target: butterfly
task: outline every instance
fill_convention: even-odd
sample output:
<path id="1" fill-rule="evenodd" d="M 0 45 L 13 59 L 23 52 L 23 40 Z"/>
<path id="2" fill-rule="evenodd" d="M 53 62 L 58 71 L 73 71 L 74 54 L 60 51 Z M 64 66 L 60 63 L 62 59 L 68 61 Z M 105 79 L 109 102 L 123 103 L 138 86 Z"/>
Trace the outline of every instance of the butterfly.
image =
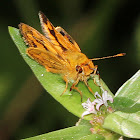
<path id="1" fill-rule="evenodd" d="M 75 90 L 79 92 L 81 96 L 81 100 L 82 98 L 82 92 L 75 86 L 80 82 L 78 81 L 83 81 L 88 88 L 90 92 L 94 94 L 92 90 L 89 86 L 88 84 L 88 80 L 90 77 L 94 79 L 94 76 L 98 74 L 97 65 L 94 65 L 92 61 L 95 60 L 113 57 L 119 56 L 123 56 L 124 54 L 123 53 L 112 56 L 105 57 L 101 58 L 88 59 L 88 58 L 85 54 L 81 52 L 81 50 L 78 45 L 74 40 L 63 28 L 59 27 L 54 27 L 52 24 L 45 15 L 41 12 L 39 12 L 39 16 L 41 25 L 44 35 L 43 35 L 37 31 L 37 30 L 26 24 L 22 23 L 19 24 L 19 28 L 22 35 L 25 43 L 29 46 L 26 50 L 27 55 L 31 58 L 38 62 L 39 64 L 44 66 L 48 73 L 49 72 L 56 73 L 61 75 L 66 83 L 66 85 L 65 89 L 61 95 L 62 95 L 66 92 L 69 83 L 72 83 L 70 90 Z"/>

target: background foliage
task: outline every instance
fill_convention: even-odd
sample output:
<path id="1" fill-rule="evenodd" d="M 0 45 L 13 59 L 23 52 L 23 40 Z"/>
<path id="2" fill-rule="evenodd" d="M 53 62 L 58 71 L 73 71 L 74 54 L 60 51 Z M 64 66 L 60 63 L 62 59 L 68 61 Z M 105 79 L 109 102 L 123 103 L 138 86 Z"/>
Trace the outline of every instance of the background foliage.
<path id="1" fill-rule="evenodd" d="M 78 118 L 71 114 L 52 98 L 41 86 L 34 76 L 32 72 L 20 55 L 15 45 L 12 41 L 8 33 L 8 26 L 18 27 L 19 22 L 23 22 L 41 31 L 38 16 L 38 11 L 43 11 L 46 15 L 55 26 L 62 26 L 78 43 L 83 53 L 85 53 L 89 58 L 100 57 L 115 54 L 122 52 L 128 53 L 125 57 L 98 61 L 95 62 L 99 67 L 101 77 L 113 92 L 114 94 L 119 87 L 135 73 L 139 69 L 140 63 L 140 14 L 139 1 L 134 1 L 108 0 L 104 1 L 90 0 L 70 0 L 72 1 L 56 0 L 12 0 L 10 1 L 2 1 L 0 7 L 0 40 L 1 45 L 0 58 L 1 62 L 0 69 L 0 139 L 11 139 L 16 140 L 45 133 L 74 125 Z"/>

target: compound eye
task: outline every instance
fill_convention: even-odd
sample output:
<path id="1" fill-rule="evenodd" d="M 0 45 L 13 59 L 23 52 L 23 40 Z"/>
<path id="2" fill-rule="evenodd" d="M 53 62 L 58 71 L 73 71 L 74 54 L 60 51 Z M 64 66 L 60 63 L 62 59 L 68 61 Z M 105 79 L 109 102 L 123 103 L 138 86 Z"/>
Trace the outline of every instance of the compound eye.
<path id="1" fill-rule="evenodd" d="M 81 67 L 77 65 L 76 67 L 76 71 L 79 73 L 83 73 L 81 72 L 83 71 Z"/>

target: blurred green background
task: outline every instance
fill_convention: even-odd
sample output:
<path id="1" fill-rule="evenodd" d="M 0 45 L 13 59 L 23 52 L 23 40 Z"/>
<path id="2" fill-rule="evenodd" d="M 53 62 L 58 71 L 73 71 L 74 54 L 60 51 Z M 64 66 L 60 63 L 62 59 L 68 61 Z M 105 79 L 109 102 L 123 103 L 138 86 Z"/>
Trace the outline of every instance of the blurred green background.
<path id="1" fill-rule="evenodd" d="M 2 0 L 0 6 L 0 61 L 1 59 L 0 68 L 0 140 L 16 140 L 33 136 L 45 133 L 75 125 L 78 118 L 70 113 L 52 98 L 41 86 L 26 63 L 24 61 L 20 55 L 8 32 L 8 26 L 12 26 L 18 28 L 18 23 L 23 22 L 41 31 L 38 15 L 39 10 L 45 13 L 45 14 L 55 26 L 61 26 L 74 38 L 79 45 L 83 53 L 84 53 L 90 58 L 106 56 L 116 54 L 124 51 L 127 55 L 124 57 L 101 60 L 93 62 L 98 65 L 101 77 L 109 87 L 112 92 L 115 93 L 119 87 L 135 73 L 139 69 L 140 63 L 140 2 L 137 0 L 133 1 L 111 0 L 105 0 L 107 1 L 99 0 L 49 0 Z"/>

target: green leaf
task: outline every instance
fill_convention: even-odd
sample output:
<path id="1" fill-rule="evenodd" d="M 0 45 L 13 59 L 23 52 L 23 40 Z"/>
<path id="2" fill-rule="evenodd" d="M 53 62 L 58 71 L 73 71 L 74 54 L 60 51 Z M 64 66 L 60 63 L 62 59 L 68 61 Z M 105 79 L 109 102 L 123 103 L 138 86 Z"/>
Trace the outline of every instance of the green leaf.
<path id="1" fill-rule="evenodd" d="M 81 117 L 82 113 L 85 111 L 82 106 L 81 98 L 79 93 L 73 90 L 72 91 L 68 90 L 70 89 L 70 83 L 67 90 L 64 94 L 63 96 L 60 96 L 63 91 L 64 91 L 65 87 L 65 83 L 61 76 L 57 74 L 54 74 L 50 72 L 47 72 L 45 68 L 37 63 L 37 62 L 33 60 L 29 57 L 26 54 L 26 49 L 27 47 L 24 42 L 20 34 L 19 30 L 13 27 L 9 27 L 9 32 L 13 40 L 20 52 L 22 56 L 26 62 L 30 67 L 40 82 L 47 91 L 48 92 L 59 102 L 68 110 L 72 113 L 79 117 Z M 83 102 L 87 101 L 88 98 L 94 99 L 94 97 L 92 93 L 90 93 L 88 89 L 83 82 L 79 82 L 78 87 L 82 92 L 83 94 Z M 100 93 L 101 91 L 99 87 L 95 85 L 92 79 L 91 79 L 89 80 L 88 81 L 90 87 L 91 87 L 94 92 L 98 91 Z M 106 90 L 108 90 L 108 91 L 111 96 L 113 96 L 113 95 L 101 79 L 101 83 Z M 83 118 L 88 120 L 91 119 L 91 118 L 87 116 Z"/>
<path id="2" fill-rule="evenodd" d="M 127 137 L 134 138 L 140 138 L 140 72 L 139 70 L 136 74 L 125 83 L 122 86 L 117 92 L 114 99 L 114 105 L 116 110 L 120 110 L 108 115 L 105 119 L 103 127 L 125 136 Z"/>
<path id="3" fill-rule="evenodd" d="M 115 112 L 107 116 L 105 119 L 103 127 L 105 128 L 113 131 L 120 134 L 121 135 L 131 138 L 140 138 L 140 111 L 136 113 L 125 113 L 118 111 L 116 112 Z"/>
<path id="4" fill-rule="evenodd" d="M 102 140 L 106 139 L 102 136 L 97 134 L 91 134 L 90 129 L 90 127 L 89 126 L 82 125 L 78 126 L 70 127 L 68 128 L 56 131 L 41 135 L 25 139 L 23 140 L 94 140 L 92 139 L 97 140 Z"/>
<path id="5" fill-rule="evenodd" d="M 139 111 L 140 111 L 140 69 L 135 75 L 122 85 L 118 91 L 117 92 L 114 99 L 114 103 L 115 109 L 129 113 L 133 113 Z"/>
<path id="6" fill-rule="evenodd" d="M 101 129 L 98 129 L 99 134 L 95 133 L 94 134 L 90 133 L 93 131 L 91 130 L 96 131 L 96 129 L 94 130 L 94 128 L 92 129 L 92 125 L 88 122 L 90 121 L 85 120 L 81 120 L 82 122 L 77 126 L 71 127 L 64 129 L 56 131 L 41 135 L 25 139 L 23 140 L 57 140 L 55 139 L 60 140 L 72 140 L 70 139 L 75 140 L 118 140 L 120 136 L 120 135 L 113 133 L 109 131 L 105 131 Z"/>

